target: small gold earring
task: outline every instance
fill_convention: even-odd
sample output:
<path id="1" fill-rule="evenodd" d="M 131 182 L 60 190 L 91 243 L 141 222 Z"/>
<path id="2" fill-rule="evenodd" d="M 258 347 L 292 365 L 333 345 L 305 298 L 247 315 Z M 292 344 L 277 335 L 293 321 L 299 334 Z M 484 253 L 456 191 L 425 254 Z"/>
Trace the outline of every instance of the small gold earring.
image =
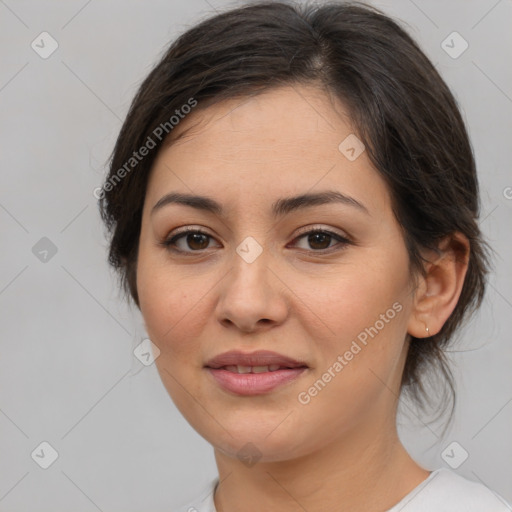
<path id="1" fill-rule="evenodd" d="M 427 325 L 425 328 L 427 333 L 427 337 L 431 336 L 430 335 L 429 329 Z"/>

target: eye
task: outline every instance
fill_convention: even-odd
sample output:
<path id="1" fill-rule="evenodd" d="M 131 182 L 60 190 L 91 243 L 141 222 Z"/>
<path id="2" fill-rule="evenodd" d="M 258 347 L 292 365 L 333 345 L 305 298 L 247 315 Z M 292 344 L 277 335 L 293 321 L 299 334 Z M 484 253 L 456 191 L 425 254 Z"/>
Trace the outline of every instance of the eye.
<path id="1" fill-rule="evenodd" d="M 161 245 L 174 252 L 183 253 L 198 253 L 212 247 L 210 247 L 210 243 L 213 237 L 207 233 L 197 228 L 195 229 L 184 229 L 173 236 L 161 242 Z M 315 252 L 323 252 L 336 247 L 338 245 L 340 250 L 352 242 L 345 237 L 331 231 L 319 228 L 315 228 L 305 232 L 293 240 L 297 247 L 297 240 L 305 239 L 306 244 L 310 247 L 298 247 L 308 251 Z M 333 241 L 338 243 L 331 246 Z"/>
<path id="2" fill-rule="evenodd" d="M 163 241 L 161 244 L 170 250 L 177 252 L 188 253 L 195 252 L 199 252 L 208 248 L 210 242 L 213 237 L 204 231 L 197 229 L 186 229 L 168 239 Z"/>
<path id="3" fill-rule="evenodd" d="M 347 238 L 325 229 L 315 228 L 304 233 L 295 239 L 294 242 L 298 240 L 305 239 L 306 244 L 310 247 L 302 247 L 303 249 L 315 252 L 319 252 L 336 247 L 336 244 L 332 246 L 330 242 L 337 241 L 340 246 L 340 249 L 351 243 Z"/>

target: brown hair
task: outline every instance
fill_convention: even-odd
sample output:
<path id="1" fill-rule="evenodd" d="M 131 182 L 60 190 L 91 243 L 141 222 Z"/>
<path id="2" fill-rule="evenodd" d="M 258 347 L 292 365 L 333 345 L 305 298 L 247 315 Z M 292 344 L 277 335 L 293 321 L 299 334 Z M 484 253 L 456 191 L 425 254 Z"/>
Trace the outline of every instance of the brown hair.
<path id="1" fill-rule="evenodd" d="M 395 215 L 403 231 L 412 269 L 423 272 L 423 262 L 419 253 L 422 248 L 435 249 L 440 239 L 456 231 L 462 232 L 470 241 L 469 267 L 457 306 L 438 334 L 418 341 L 412 336 L 401 383 L 421 405 L 428 396 L 420 378 L 428 366 L 444 374 L 450 395 L 454 399 L 452 376 L 444 357 L 444 348 L 467 313 L 479 306 L 483 297 L 488 263 L 485 245 L 478 226 L 479 200 L 475 163 L 467 131 L 453 95 L 432 64 L 416 44 L 398 24 L 374 8 L 362 4 L 329 2 L 321 5 L 295 5 L 282 2 L 266 1 L 254 3 L 213 16 L 190 29 L 173 42 L 139 88 L 121 130 L 110 160 L 110 172 L 101 191 L 99 204 L 102 217 L 111 236 L 109 262 L 119 272 L 123 289 L 138 304 L 136 281 L 137 255 L 142 213 L 148 177 L 159 148 L 173 127 L 170 117 L 187 111 L 182 107 L 195 101 L 198 109 L 226 99 L 246 96 L 287 84 L 316 84 L 333 93 L 347 105 L 358 136 L 366 146 L 370 159 L 388 185 Z M 142 159 L 132 162 L 133 153 L 151 140 L 155 147 Z M 131 162 L 133 170 L 126 167 Z"/>

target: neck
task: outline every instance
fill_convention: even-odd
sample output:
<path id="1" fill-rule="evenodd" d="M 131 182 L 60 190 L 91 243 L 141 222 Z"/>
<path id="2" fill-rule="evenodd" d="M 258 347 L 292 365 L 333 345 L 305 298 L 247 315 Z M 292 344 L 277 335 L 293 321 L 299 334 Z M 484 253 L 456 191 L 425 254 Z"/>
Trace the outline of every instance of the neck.
<path id="1" fill-rule="evenodd" d="M 412 460 L 400 442 L 394 425 L 390 428 L 375 423 L 366 429 L 361 426 L 314 452 L 291 460 L 272 462 L 260 462 L 249 468 L 239 460 L 215 450 L 220 483 L 215 494 L 216 512 L 275 510 L 290 512 L 302 509 L 311 512 L 332 512 L 340 510 L 340 503 L 344 511 L 363 512 L 388 510 L 428 477 L 429 473 Z"/>

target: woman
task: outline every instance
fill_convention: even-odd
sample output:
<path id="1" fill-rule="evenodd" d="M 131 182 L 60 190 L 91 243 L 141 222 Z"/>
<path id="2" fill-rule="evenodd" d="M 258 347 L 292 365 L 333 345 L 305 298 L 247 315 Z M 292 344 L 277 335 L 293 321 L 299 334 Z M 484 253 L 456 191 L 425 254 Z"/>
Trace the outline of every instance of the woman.
<path id="1" fill-rule="evenodd" d="M 400 392 L 440 405 L 424 378 L 441 373 L 451 382 L 442 352 L 459 326 L 484 295 L 487 256 L 477 223 L 479 204 L 475 165 L 468 136 L 454 98 L 426 56 L 397 24 L 371 7 L 333 3 L 314 7 L 268 2 L 231 10 L 205 21 L 180 36 L 141 85 L 116 143 L 109 175 L 100 194 L 102 215 L 111 232 L 110 263 L 119 270 L 124 286 L 142 313 L 163 383 L 184 417 L 214 448 L 219 474 L 205 499 L 194 502 L 187 510 L 227 512 L 264 510 L 351 511 L 503 511 L 509 509 L 497 494 L 446 469 L 428 471 L 409 456 L 396 434 L 396 412 Z"/>

